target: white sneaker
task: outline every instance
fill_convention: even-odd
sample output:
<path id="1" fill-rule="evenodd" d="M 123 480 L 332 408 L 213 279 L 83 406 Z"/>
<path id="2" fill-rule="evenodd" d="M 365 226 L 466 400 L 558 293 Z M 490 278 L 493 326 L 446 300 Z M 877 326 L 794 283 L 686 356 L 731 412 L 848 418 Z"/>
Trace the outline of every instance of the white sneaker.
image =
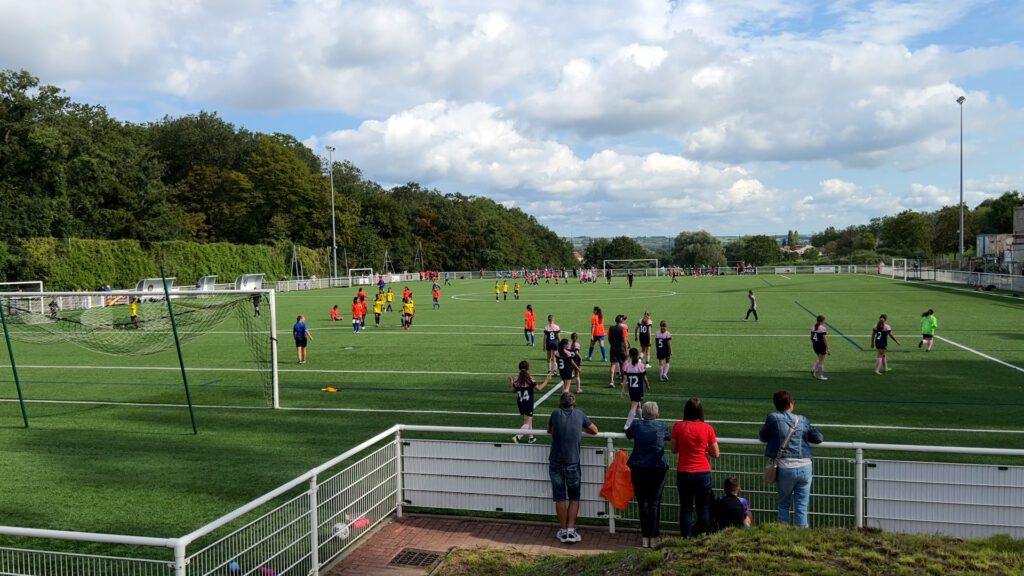
<path id="1" fill-rule="evenodd" d="M 560 542 L 565 543 L 567 542 L 566 537 L 567 530 L 563 529 L 561 529 L 557 532 L 556 537 Z"/>
<path id="2" fill-rule="evenodd" d="M 580 534 L 574 529 L 568 529 L 563 540 L 562 541 L 566 543 L 577 543 L 581 542 L 582 538 Z"/>
<path id="3" fill-rule="evenodd" d="M 824 376 L 825 375 L 821 375 L 817 377 L 817 379 L 823 381 L 828 380 L 828 377 Z"/>
<path id="4" fill-rule="evenodd" d="M 650 363 L 646 363 L 645 367 L 650 369 L 651 365 Z"/>
<path id="5" fill-rule="evenodd" d="M 516 444 L 519 444 L 519 435 L 518 437 L 517 435 L 512 437 L 512 441 Z"/>
<path id="6" fill-rule="evenodd" d="M 534 436 L 530 436 L 528 442 L 530 444 L 534 444 L 537 442 L 537 438 Z"/>

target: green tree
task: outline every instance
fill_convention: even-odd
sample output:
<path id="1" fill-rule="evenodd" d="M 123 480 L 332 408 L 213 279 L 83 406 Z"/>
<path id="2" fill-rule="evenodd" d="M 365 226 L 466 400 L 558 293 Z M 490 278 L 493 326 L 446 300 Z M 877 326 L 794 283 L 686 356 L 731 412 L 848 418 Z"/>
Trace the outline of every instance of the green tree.
<path id="1" fill-rule="evenodd" d="M 811 239 L 811 245 L 820 248 L 824 247 L 831 242 L 838 242 L 840 235 L 839 231 L 834 227 L 830 226 L 820 233 L 812 234 Z"/>
<path id="2" fill-rule="evenodd" d="M 745 260 L 746 241 L 747 237 L 743 236 L 735 239 L 729 242 L 724 245 L 724 252 L 727 262 L 741 262 Z"/>
<path id="3" fill-rule="evenodd" d="M 724 265 L 726 261 L 724 250 L 720 241 L 707 232 L 703 231 L 696 232 L 680 232 L 675 239 L 673 249 L 673 262 L 678 265 L 691 266 L 713 266 Z"/>
<path id="4" fill-rule="evenodd" d="M 782 261 L 783 255 L 781 248 L 775 238 L 765 235 L 755 235 L 747 238 L 744 251 L 744 260 L 757 266 L 761 266 Z"/>
<path id="5" fill-rule="evenodd" d="M 932 237 L 931 246 L 934 253 L 941 254 L 955 254 L 959 252 L 960 232 L 960 206 L 944 206 L 934 214 L 934 220 L 932 224 Z M 965 249 L 974 245 L 975 230 L 975 212 L 964 207 L 964 227 Z"/>
<path id="6" fill-rule="evenodd" d="M 978 232 L 984 234 L 1013 233 L 1013 212 L 1015 207 L 1024 205 L 1024 200 L 1018 190 L 1004 192 L 999 198 L 984 200 L 977 208 Z"/>
<path id="7" fill-rule="evenodd" d="M 927 219 L 922 213 L 906 210 L 894 216 L 884 218 L 882 222 L 882 246 L 887 253 L 900 256 L 925 257 L 931 255 L 931 229 Z"/>

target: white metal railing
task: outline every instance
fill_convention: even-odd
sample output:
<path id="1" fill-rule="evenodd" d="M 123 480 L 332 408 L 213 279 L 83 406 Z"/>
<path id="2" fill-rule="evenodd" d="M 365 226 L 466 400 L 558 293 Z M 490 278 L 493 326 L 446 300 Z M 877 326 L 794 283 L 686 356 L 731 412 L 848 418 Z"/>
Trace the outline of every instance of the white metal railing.
<path id="1" fill-rule="evenodd" d="M 508 439 L 520 429 L 405 425 L 399 424 L 191 533 L 178 538 L 157 538 L 10 527 L 0 527 L 0 535 L 45 540 L 69 540 L 140 547 L 137 557 L 72 553 L 8 547 L 0 549 L 0 575 L 22 576 L 96 574 L 133 575 L 312 574 L 347 550 L 376 524 L 409 506 L 459 510 L 496 510 L 508 514 L 552 514 L 546 479 L 547 445 L 512 444 Z M 975 457 L 1024 457 L 1024 450 L 830 442 L 822 444 L 815 459 L 810 511 L 812 526 L 868 526 L 897 531 L 952 534 L 969 537 L 1000 533 L 1024 538 L 1024 467 L 993 464 L 909 462 L 864 458 L 865 452 L 954 454 Z M 759 523 L 775 518 L 775 490 L 762 481 L 763 445 L 754 439 L 718 438 L 724 454 L 712 464 L 715 487 L 727 476 L 738 477 Z M 596 439 L 584 438 L 582 517 L 607 523 L 609 531 L 638 522 L 635 505 L 619 513 L 597 497 L 605 467 L 617 445 L 629 447 L 622 433 L 600 433 Z M 663 522 L 677 524 L 679 507 L 674 475 L 669 471 L 664 499 Z M 440 434 L 487 437 L 480 441 L 437 439 Z M 534 430 L 533 435 L 547 436 L 544 430 Z"/>

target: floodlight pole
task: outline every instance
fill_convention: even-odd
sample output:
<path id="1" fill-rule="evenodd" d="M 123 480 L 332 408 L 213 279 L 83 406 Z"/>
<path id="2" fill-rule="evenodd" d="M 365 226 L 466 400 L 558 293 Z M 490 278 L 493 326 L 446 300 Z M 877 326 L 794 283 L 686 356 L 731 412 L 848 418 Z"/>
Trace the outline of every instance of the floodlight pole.
<path id="1" fill-rule="evenodd" d="M 956 100 L 960 107 L 960 147 L 959 151 L 960 159 L 960 179 L 959 186 L 960 218 L 959 241 L 959 263 L 960 269 L 963 269 L 964 261 L 964 215 L 963 192 L 963 104 L 966 99 L 963 95 Z"/>
<path id="2" fill-rule="evenodd" d="M 333 279 L 337 278 L 337 250 L 336 227 L 335 198 L 335 191 L 333 173 L 333 154 L 335 147 L 326 144 L 325 148 L 328 152 L 329 156 L 329 169 L 331 193 L 332 238 L 332 286 L 333 284 Z"/>

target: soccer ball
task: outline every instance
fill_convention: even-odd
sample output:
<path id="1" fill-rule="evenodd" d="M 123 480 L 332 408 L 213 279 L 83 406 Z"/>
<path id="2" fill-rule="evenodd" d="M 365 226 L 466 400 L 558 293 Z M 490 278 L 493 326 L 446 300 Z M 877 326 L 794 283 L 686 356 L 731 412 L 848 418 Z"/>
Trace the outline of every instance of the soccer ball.
<path id="1" fill-rule="evenodd" d="M 333 536 L 341 540 L 348 538 L 350 534 L 350 530 L 346 523 L 339 523 L 334 525 L 333 530 Z"/>

